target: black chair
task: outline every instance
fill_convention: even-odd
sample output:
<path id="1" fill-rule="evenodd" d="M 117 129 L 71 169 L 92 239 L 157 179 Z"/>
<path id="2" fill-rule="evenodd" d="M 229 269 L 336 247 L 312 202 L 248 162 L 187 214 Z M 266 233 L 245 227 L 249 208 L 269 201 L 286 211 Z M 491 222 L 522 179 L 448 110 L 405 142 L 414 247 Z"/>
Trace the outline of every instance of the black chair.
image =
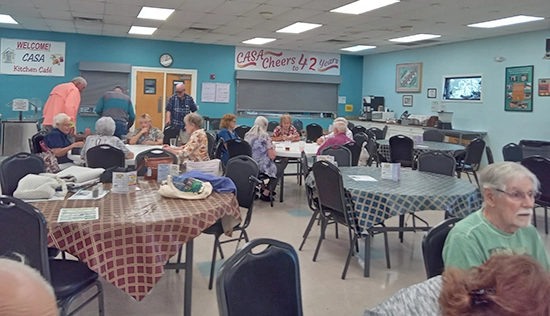
<path id="1" fill-rule="evenodd" d="M 214 159 L 214 147 L 216 143 L 216 136 L 209 132 L 206 132 L 206 134 L 208 141 L 208 154 L 210 158 L 210 159 Z"/>
<path id="2" fill-rule="evenodd" d="M 238 138 L 244 139 L 245 135 L 251 128 L 250 126 L 242 125 L 235 128 L 235 133 L 240 137 Z"/>
<path id="3" fill-rule="evenodd" d="M 337 162 L 338 166 L 341 167 L 348 166 L 352 166 L 352 154 L 350 150 L 343 145 L 333 145 L 323 149 L 321 152 L 321 155 L 329 155 L 334 157 L 334 161 Z"/>
<path id="4" fill-rule="evenodd" d="M 382 139 L 385 139 L 387 134 L 388 128 L 387 124 L 382 130 Z"/>
<path id="5" fill-rule="evenodd" d="M 354 134 L 353 137 L 354 142 L 360 144 L 360 146 L 366 146 L 365 142 L 366 143 L 368 143 L 369 137 L 366 133 L 360 132 L 361 133 Z"/>
<path id="6" fill-rule="evenodd" d="M 295 119 L 292 124 L 296 129 L 300 134 L 303 129 L 303 122 L 301 120 L 297 119 Z"/>
<path id="7" fill-rule="evenodd" d="M 170 145 L 170 139 L 176 138 L 177 139 L 179 138 L 180 130 L 181 129 L 173 128 L 172 126 L 168 125 L 164 128 L 163 133 L 164 137 L 163 138 L 163 144 L 167 144 Z"/>
<path id="8" fill-rule="evenodd" d="M 307 140 L 313 141 L 314 142 L 320 137 L 323 135 L 323 128 L 319 125 L 315 123 L 312 123 L 306 126 Z"/>
<path id="9" fill-rule="evenodd" d="M 86 165 L 91 168 L 104 168 L 106 169 L 112 167 L 125 167 L 125 156 L 123 152 L 119 149 L 107 144 L 103 144 L 91 148 L 86 151 Z"/>
<path id="10" fill-rule="evenodd" d="M 547 209 L 550 204 L 550 159 L 544 157 L 538 156 L 532 156 L 526 158 L 521 161 L 521 164 L 531 171 L 532 173 L 536 175 L 539 180 L 540 184 L 540 190 L 541 194 L 535 201 L 535 207 L 538 205 L 539 206 L 544 207 L 545 233 L 548 234 L 548 213 Z M 534 207 L 533 209 L 533 218 L 534 224 L 536 227 L 536 215 Z"/>
<path id="11" fill-rule="evenodd" d="M 99 306 L 99 315 L 104 315 L 104 305 L 102 284 L 98 279 L 98 274 L 90 270 L 83 262 L 70 260 L 57 260 L 48 257 L 47 242 L 48 242 L 46 221 L 42 213 L 31 205 L 12 197 L 6 196 L 0 196 L 0 253 L 5 257 L 16 259 L 19 255 L 23 255 L 27 264 L 38 271 L 52 285 L 60 312 L 60 316 L 73 315 L 90 302 L 97 298 Z M 87 299 L 69 314 L 69 308 L 74 300 L 94 287 L 98 288 L 92 296 L 86 295 Z M 29 297 L 29 304 L 32 304 L 33 297 Z"/>
<path id="12" fill-rule="evenodd" d="M 242 139 L 233 139 L 226 142 L 228 153 L 229 158 L 231 158 L 242 155 L 248 156 L 252 156 L 252 154 L 251 147 L 249 143 Z"/>
<path id="13" fill-rule="evenodd" d="M 213 156 L 214 158 L 212 159 L 222 159 L 222 153 L 224 146 L 224 142 L 223 138 L 219 138 L 215 145 L 213 149 L 214 154 Z"/>
<path id="14" fill-rule="evenodd" d="M 138 154 L 135 158 L 135 164 L 137 171 L 137 176 L 143 176 L 147 173 L 147 168 L 140 168 L 142 165 L 145 157 L 150 158 L 173 157 L 173 164 L 178 164 L 178 157 L 174 154 L 170 152 L 160 148 L 154 148 L 142 152 Z"/>
<path id="15" fill-rule="evenodd" d="M 504 162 L 505 161 L 521 162 L 523 159 L 523 149 L 518 145 L 514 143 L 510 143 L 506 145 L 505 145 L 502 150 Z"/>
<path id="16" fill-rule="evenodd" d="M 221 316 L 256 316 L 260 315 L 279 316 L 303 316 L 301 292 L 299 260 L 296 252 L 292 246 L 280 241 L 269 239 L 256 239 L 246 244 L 223 264 L 218 275 L 216 288 L 218 305 Z M 257 247 L 264 250 L 256 250 Z"/>
<path id="17" fill-rule="evenodd" d="M 425 268 L 428 279 L 438 275 L 441 275 L 444 269 L 444 264 L 442 256 L 442 253 L 446 238 L 454 225 L 461 220 L 460 218 L 452 217 L 445 220 L 436 226 L 430 229 L 425 235 L 422 242 L 422 248 Z"/>
<path id="18" fill-rule="evenodd" d="M 220 126 L 221 120 L 217 119 L 216 120 L 212 120 L 210 123 L 210 130 L 219 130 L 220 128 Z"/>
<path id="19" fill-rule="evenodd" d="M 376 127 L 372 127 L 367 130 L 370 131 L 375 135 L 377 140 L 381 140 L 385 138 L 383 130 L 380 129 Z"/>
<path id="20" fill-rule="evenodd" d="M 412 167 L 414 170 L 414 141 L 410 138 L 406 136 L 402 135 L 396 135 L 389 138 L 390 163 L 400 163 L 404 167 Z"/>
<path id="21" fill-rule="evenodd" d="M 355 127 L 355 124 L 351 122 L 348 122 L 347 127 L 350 131 L 351 130 Z"/>
<path id="22" fill-rule="evenodd" d="M 366 133 L 367 129 L 365 127 L 360 125 L 357 125 L 350 129 L 354 136 L 355 135 L 359 133 Z"/>
<path id="23" fill-rule="evenodd" d="M 12 196 L 18 185 L 18 182 L 25 176 L 29 174 L 37 174 L 45 172 L 45 164 L 43 159 L 36 155 L 24 152 L 20 152 L 7 158 L 0 163 L 0 183 L 2 194 Z"/>
<path id="24" fill-rule="evenodd" d="M 486 149 L 486 154 L 488 162 L 488 164 L 490 164 L 494 163 L 494 157 L 492 151 L 489 146 L 486 146 L 485 151 Z"/>
<path id="25" fill-rule="evenodd" d="M 461 172 L 466 173 L 470 182 L 472 182 L 471 180 L 470 173 L 472 173 L 478 186 L 479 184 L 476 171 L 479 169 L 481 161 L 485 147 L 485 142 L 480 138 L 475 138 L 470 142 L 466 148 L 465 154 L 465 158 L 461 161 L 457 161 L 457 168 L 456 166 L 457 177 L 460 178 Z"/>
<path id="26" fill-rule="evenodd" d="M 367 161 L 367 166 L 371 166 L 373 162 L 376 162 L 376 166 L 377 168 L 380 164 L 380 156 L 381 156 L 378 152 L 378 144 L 376 143 L 376 139 L 374 135 L 371 136 L 373 137 L 369 137 L 366 147 L 367 151 L 369 154 L 369 158 Z"/>
<path id="27" fill-rule="evenodd" d="M 338 168 L 332 164 L 326 161 L 319 161 L 314 163 L 312 168 L 315 178 L 315 184 L 318 194 L 321 219 L 321 232 L 313 259 L 315 262 L 322 242 L 325 237 L 325 232 L 329 219 L 332 219 L 338 223 L 347 226 L 350 240 L 348 253 L 345 266 L 342 275 L 342 279 L 345 279 L 350 260 L 353 254 L 359 238 L 361 238 L 361 233 L 359 229 L 356 225 L 355 206 L 350 194 L 344 189 L 342 175 Z M 388 268 L 390 265 L 387 232 L 384 232 L 386 257 Z"/>
<path id="28" fill-rule="evenodd" d="M 436 151 L 431 151 L 420 154 L 418 157 L 418 171 L 428 172 L 450 176 L 455 176 L 456 161 L 454 157 L 448 154 L 442 152 Z"/>
<path id="29" fill-rule="evenodd" d="M 445 135 L 439 131 L 435 130 L 425 130 L 423 134 L 423 140 L 425 141 L 444 142 L 445 138 Z"/>
<path id="30" fill-rule="evenodd" d="M 358 164 L 362 149 L 363 148 L 360 143 L 352 142 L 354 143 L 350 143 L 344 144 L 344 147 L 348 149 L 351 153 L 352 160 L 351 161 L 351 166 L 358 166 Z"/>
<path id="31" fill-rule="evenodd" d="M 40 131 L 32 136 L 29 140 L 29 144 L 30 152 L 33 154 L 37 154 L 42 152 L 43 151 L 41 145 L 40 147 L 40 142 L 43 141 L 44 137 L 45 137 L 46 133 L 45 131 Z"/>
<path id="32" fill-rule="evenodd" d="M 271 121 L 268 123 L 267 130 L 269 132 L 273 132 L 278 125 L 279 127 L 279 123 L 275 121 Z"/>

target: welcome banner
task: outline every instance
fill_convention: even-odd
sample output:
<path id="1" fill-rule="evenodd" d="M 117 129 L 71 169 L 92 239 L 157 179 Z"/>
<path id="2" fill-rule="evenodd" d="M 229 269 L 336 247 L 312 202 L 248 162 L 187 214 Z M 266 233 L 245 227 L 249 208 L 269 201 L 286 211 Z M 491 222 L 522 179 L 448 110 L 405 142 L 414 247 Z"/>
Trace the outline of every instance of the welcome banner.
<path id="1" fill-rule="evenodd" d="M 23 75 L 46 76 L 65 76 L 65 42 L 60 42 L 2 38 L 0 44 L 0 49 L 2 56 L 0 66 L 0 73 L 4 74 Z"/>

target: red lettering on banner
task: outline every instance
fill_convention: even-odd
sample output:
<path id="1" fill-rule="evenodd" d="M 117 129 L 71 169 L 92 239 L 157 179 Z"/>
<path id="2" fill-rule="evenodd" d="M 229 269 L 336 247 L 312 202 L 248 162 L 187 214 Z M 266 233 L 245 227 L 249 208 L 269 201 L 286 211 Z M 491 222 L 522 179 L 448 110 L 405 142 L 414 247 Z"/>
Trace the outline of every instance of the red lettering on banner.
<path id="1" fill-rule="evenodd" d="M 25 41 L 18 41 L 16 45 L 18 50 L 27 50 L 46 51 L 50 51 L 51 45 L 50 43 L 29 42 Z"/>

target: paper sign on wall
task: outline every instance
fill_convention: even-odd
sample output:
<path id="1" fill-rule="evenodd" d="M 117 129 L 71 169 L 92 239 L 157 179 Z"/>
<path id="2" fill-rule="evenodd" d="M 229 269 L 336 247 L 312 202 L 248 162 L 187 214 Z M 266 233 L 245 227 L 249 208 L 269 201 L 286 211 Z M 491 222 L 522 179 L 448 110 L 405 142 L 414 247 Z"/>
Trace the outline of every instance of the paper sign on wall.
<path id="1" fill-rule="evenodd" d="M 2 38 L 0 42 L 0 49 L 2 56 L 0 67 L 0 73 L 5 74 L 43 76 L 65 76 L 65 65 L 66 61 L 65 48 L 65 42 L 60 42 Z"/>
<path id="2" fill-rule="evenodd" d="M 230 97 L 230 83 L 224 83 L 202 82 L 201 98 L 201 102 L 224 103 L 229 103 Z"/>

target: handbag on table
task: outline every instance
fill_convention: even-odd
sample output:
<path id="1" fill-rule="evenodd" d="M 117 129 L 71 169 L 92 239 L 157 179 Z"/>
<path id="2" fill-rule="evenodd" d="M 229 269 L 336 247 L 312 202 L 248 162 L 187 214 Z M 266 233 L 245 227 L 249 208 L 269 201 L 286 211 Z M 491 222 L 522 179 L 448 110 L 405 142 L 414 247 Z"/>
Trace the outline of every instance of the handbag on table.
<path id="1" fill-rule="evenodd" d="M 147 168 L 144 179 L 149 180 L 153 179 L 156 180 L 158 176 L 158 164 L 173 164 L 174 162 L 173 157 L 154 157 L 152 158 L 147 156 L 146 155 L 136 170 L 139 172 L 143 168 Z"/>

